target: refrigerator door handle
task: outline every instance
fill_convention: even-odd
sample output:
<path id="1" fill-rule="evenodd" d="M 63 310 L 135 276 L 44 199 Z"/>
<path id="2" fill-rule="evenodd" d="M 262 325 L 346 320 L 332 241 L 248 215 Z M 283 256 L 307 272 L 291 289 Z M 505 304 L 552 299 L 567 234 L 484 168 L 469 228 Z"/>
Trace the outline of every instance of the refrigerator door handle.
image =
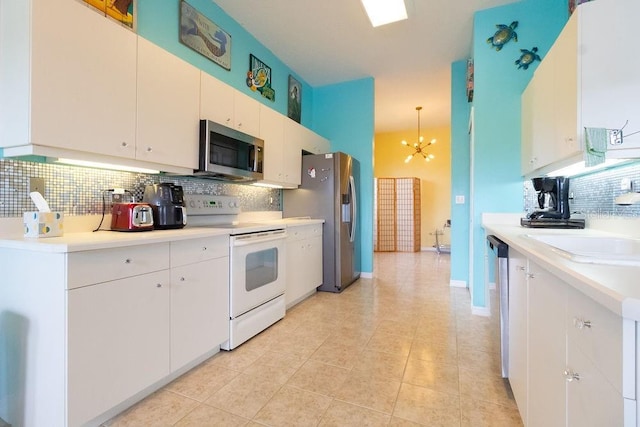
<path id="1" fill-rule="evenodd" d="M 351 193 L 351 210 L 352 212 L 351 219 L 350 242 L 354 242 L 355 238 L 356 225 L 357 211 L 357 205 L 356 194 L 355 181 L 353 176 L 349 176 L 349 185 Z"/>

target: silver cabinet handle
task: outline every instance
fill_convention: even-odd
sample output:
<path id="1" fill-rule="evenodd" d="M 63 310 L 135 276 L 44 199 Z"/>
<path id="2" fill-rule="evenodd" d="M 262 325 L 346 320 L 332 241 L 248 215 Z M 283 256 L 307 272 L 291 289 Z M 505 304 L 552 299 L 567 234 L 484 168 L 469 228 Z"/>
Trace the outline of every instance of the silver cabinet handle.
<path id="1" fill-rule="evenodd" d="M 127 147 L 128 145 L 128 143 L 124 141 L 122 143 L 121 141 L 121 146 L 123 147 Z"/>
<path id="2" fill-rule="evenodd" d="M 128 258 L 127 259 L 126 258 L 124 262 L 125 264 L 129 264 L 133 261 L 132 260 Z"/>
<path id="3" fill-rule="evenodd" d="M 180 277 L 179 281 L 180 280 L 182 282 L 186 281 L 185 280 L 185 277 Z"/>
<path id="4" fill-rule="evenodd" d="M 152 147 L 147 147 L 146 151 L 148 152 L 152 152 L 153 148 L 152 150 Z"/>
<path id="5" fill-rule="evenodd" d="M 159 282 L 156 286 L 157 288 L 161 288 L 162 286 L 161 282 L 160 284 Z"/>
<path id="6" fill-rule="evenodd" d="M 516 270 L 521 271 L 525 271 L 525 267 L 523 266 L 516 266 Z"/>
<path id="7" fill-rule="evenodd" d="M 526 276 L 527 278 L 534 279 L 535 277 L 536 276 L 532 273 L 527 273 Z"/>
<path id="8" fill-rule="evenodd" d="M 207 247 L 205 246 L 201 249 L 204 251 L 208 250 L 207 249 Z"/>
<path id="9" fill-rule="evenodd" d="M 569 382 L 578 381 L 581 379 L 579 374 L 569 369 L 568 369 L 563 372 L 563 376 L 564 375 L 566 381 Z"/>
<path id="10" fill-rule="evenodd" d="M 590 328 L 592 327 L 591 321 L 582 319 L 575 317 L 574 317 L 573 321 L 574 325 L 577 329 L 581 329 Z"/>

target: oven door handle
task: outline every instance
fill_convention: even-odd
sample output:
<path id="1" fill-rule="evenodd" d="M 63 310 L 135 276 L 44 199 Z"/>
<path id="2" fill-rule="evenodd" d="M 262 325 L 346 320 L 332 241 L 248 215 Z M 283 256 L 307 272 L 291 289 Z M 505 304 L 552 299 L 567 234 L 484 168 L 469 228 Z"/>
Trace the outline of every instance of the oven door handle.
<path id="1" fill-rule="evenodd" d="M 286 234 L 285 230 L 280 232 L 272 233 L 260 233 L 244 236 L 234 236 L 231 246 L 236 247 L 245 246 L 254 244 L 286 239 Z"/>

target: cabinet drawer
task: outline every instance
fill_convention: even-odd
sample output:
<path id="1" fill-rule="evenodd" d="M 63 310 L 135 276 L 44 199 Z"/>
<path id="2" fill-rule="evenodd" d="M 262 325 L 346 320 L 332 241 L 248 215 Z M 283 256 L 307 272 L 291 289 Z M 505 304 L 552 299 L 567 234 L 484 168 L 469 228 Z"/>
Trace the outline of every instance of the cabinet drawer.
<path id="1" fill-rule="evenodd" d="M 287 237 L 288 241 L 292 241 L 314 237 L 318 236 L 322 236 L 322 224 L 315 224 L 311 225 L 299 226 L 287 227 Z"/>
<path id="2" fill-rule="evenodd" d="M 623 344 L 623 322 L 622 318 L 597 303 L 590 298 L 575 289 L 569 289 L 567 316 L 567 323 L 568 339 L 574 343 L 595 366 L 614 386 L 622 394 Z"/>
<path id="3" fill-rule="evenodd" d="M 169 243 L 145 245 L 106 249 L 69 253 L 68 258 L 68 281 L 67 288 L 71 289 L 142 274 L 167 269 L 169 265 Z"/>
<path id="4" fill-rule="evenodd" d="M 229 256 L 229 235 L 223 235 L 211 237 L 187 240 L 172 242 L 170 251 L 171 255 L 171 266 L 173 267 L 190 264 L 206 260 Z"/>

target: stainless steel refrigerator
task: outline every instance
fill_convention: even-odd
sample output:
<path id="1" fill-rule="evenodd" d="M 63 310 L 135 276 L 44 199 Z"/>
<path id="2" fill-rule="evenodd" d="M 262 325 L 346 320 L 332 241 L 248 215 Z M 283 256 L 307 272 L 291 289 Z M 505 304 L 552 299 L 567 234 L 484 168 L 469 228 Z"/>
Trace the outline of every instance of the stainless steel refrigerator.
<path id="1" fill-rule="evenodd" d="M 360 277 L 360 266 L 357 230 L 357 194 L 359 170 L 359 164 L 356 159 L 342 152 L 302 156 L 302 184 L 297 190 L 284 190 L 283 203 L 283 217 L 308 216 L 325 220 L 323 227 L 323 282 L 318 291 L 340 292 Z"/>

